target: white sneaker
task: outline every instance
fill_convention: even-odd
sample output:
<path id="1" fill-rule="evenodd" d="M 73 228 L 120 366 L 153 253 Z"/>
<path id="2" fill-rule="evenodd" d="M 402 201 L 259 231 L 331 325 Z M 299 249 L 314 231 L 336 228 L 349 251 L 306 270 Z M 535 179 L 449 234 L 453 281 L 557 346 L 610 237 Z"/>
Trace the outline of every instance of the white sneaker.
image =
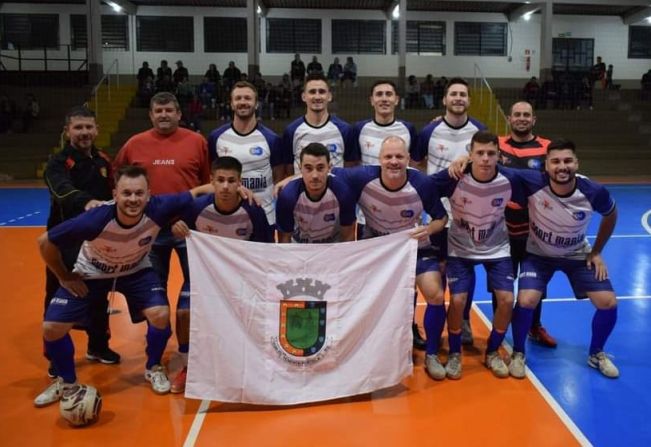
<path id="1" fill-rule="evenodd" d="M 472 345 L 474 341 L 471 325 L 469 320 L 463 320 L 461 330 L 461 343 L 464 345 Z"/>
<path id="2" fill-rule="evenodd" d="M 425 367 L 427 372 L 433 379 L 438 380 L 443 380 L 446 376 L 446 371 L 444 367 L 441 363 L 437 355 L 433 354 L 434 355 L 426 355 L 425 362 Z"/>
<path id="3" fill-rule="evenodd" d="M 145 379 L 151 383 L 152 390 L 157 394 L 165 394 L 169 393 L 171 386 L 170 382 L 166 374 L 165 368 L 161 365 L 156 365 L 151 369 L 145 371 Z"/>
<path id="4" fill-rule="evenodd" d="M 486 367 L 491 370 L 496 377 L 501 378 L 505 378 L 509 376 L 509 369 L 501 357 L 498 351 L 494 351 L 486 354 L 485 363 Z"/>
<path id="5" fill-rule="evenodd" d="M 589 366 L 599 370 L 603 375 L 609 378 L 615 378 L 619 377 L 619 371 L 618 369 L 606 354 L 605 352 L 601 351 L 596 354 L 589 356 L 588 361 Z"/>
<path id="6" fill-rule="evenodd" d="M 456 380 L 460 379 L 462 374 L 462 370 L 461 353 L 453 353 L 449 355 L 447 363 L 445 367 L 447 377 L 451 379 Z"/>
<path id="7" fill-rule="evenodd" d="M 73 386 L 75 384 L 68 384 L 64 383 L 62 377 L 57 377 L 50 385 L 34 399 L 34 406 L 39 408 L 47 406 L 51 404 L 59 401 L 62 397 L 65 390 Z"/>
<path id="8" fill-rule="evenodd" d="M 512 355 L 511 361 L 508 367 L 510 375 L 515 378 L 522 379 L 526 377 L 525 357 L 523 353 L 514 351 Z"/>

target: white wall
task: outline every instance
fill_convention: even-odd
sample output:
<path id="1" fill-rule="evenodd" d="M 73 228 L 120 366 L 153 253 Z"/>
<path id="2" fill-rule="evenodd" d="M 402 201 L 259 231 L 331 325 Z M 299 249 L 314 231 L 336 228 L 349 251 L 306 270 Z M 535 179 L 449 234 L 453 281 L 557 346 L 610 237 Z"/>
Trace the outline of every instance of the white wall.
<path id="1" fill-rule="evenodd" d="M 540 26 L 540 14 L 533 15 L 530 21 L 521 20 L 510 23 L 507 57 L 484 57 L 454 56 L 454 21 L 486 21 L 507 22 L 503 14 L 481 13 L 442 13 L 418 11 L 408 11 L 407 20 L 434 20 L 446 22 L 446 56 L 407 55 L 407 73 L 421 77 L 429 73 L 435 75 L 474 77 L 474 64 L 478 64 L 485 77 L 492 78 L 525 79 L 539 72 Z M 138 15 L 194 16 L 194 53 L 165 53 L 139 52 L 135 50 L 135 17 L 130 17 L 129 51 L 105 51 L 103 58 L 105 67 L 118 58 L 120 73 L 135 74 L 144 61 L 148 61 L 152 68 L 158 67 L 160 59 L 166 59 L 171 66 L 180 58 L 193 76 L 203 74 L 210 63 L 216 63 L 221 72 L 231 60 L 245 72 L 248 64 L 246 53 L 204 53 L 203 48 L 203 16 L 246 17 L 245 8 L 153 7 L 140 6 Z M 611 63 L 615 66 L 614 80 L 637 79 L 651 67 L 651 59 L 627 59 L 628 28 L 619 17 L 601 16 L 554 16 L 553 35 L 572 33 L 571 37 L 595 39 L 595 56 L 601 55 L 607 64 Z M 274 8 L 269 11 L 269 18 L 322 18 L 322 52 L 317 56 L 326 69 L 336 55 L 343 62 L 347 54 L 332 55 L 330 34 L 331 20 L 356 18 L 386 20 L 386 55 L 352 55 L 357 63 L 359 76 L 394 77 L 398 75 L 398 55 L 391 55 L 391 23 L 381 11 L 335 10 L 303 10 Z M 45 5 L 10 3 L 1 3 L 0 13 L 59 13 L 60 44 L 70 44 L 69 14 L 85 14 L 85 5 Z M 279 76 L 288 71 L 293 54 L 266 53 L 266 23 L 262 19 L 260 66 L 264 76 Z M 531 50 L 531 63 L 528 72 L 525 67 L 525 49 Z M 25 62 L 23 69 L 41 69 L 43 65 Z M 64 63 L 52 63 L 50 69 L 67 69 Z M 102 14 L 116 14 L 111 8 L 103 6 Z M 8 69 L 15 69 L 15 63 L 2 59 Z M 312 54 L 303 54 L 302 58 L 306 63 L 311 60 Z M 83 58 L 84 52 L 76 52 L 74 56 Z M 23 52 L 39 56 L 43 52 Z M 64 57 L 66 52 L 59 52 L 58 56 Z M 57 52 L 48 52 L 54 56 Z"/>

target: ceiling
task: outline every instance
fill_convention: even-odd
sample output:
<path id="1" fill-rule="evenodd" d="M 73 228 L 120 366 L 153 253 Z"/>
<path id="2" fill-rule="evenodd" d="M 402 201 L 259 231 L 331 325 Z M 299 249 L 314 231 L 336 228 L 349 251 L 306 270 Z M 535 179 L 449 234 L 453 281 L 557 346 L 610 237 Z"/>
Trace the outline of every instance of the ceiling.
<path id="1" fill-rule="evenodd" d="M 554 3 L 553 10 L 554 14 L 626 16 L 642 10 L 651 5 L 651 2 L 636 0 L 607 1 L 601 0 L 573 0 L 558 0 Z M 509 14 L 526 3 L 535 3 L 535 1 L 506 2 L 489 0 L 485 1 L 450 0 L 446 1 L 416 0 L 407 0 L 407 10 L 419 11 L 466 12 L 487 12 Z M 314 9 L 349 9 L 380 10 L 385 11 L 398 2 L 391 0 L 260 0 L 261 5 L 268 10 L 275 8 Z M 206 7 L 246 7 L 247 0 L 129 0 L 137 6 L 183 6 Z M 84 4 L 86 0 L 11 0 L 12 3 L 28 3 L 41 4 L 45 3 Z"/>

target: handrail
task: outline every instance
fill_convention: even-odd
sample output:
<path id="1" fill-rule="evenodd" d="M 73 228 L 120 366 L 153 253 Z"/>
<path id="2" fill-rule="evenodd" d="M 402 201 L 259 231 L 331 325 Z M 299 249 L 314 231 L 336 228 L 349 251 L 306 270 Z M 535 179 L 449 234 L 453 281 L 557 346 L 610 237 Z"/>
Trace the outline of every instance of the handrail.
<path id="1" fill-rule="evenodd" d="M 116 57 L 107 69 L 106 72 L 93 88 L 91 91 L 91 100 L 94 95 L 95 105 L 94 111 L 97 119 L 99 118 L 98 96 L 97 93 L 99 89 L 105 81 L 107 85 L 108 99 L 109 103 L 111 100 L 111 82 L 110 73 L 112 68 L 115 67 L 116 73 L 116 87 L 119 87 L 119 65 L 118 60 Z M 90 99 L 85 104 L 85 106 L 88 106 Z"/>
<path id="2" fill-rule="evenodd" d="M 489 83 L 485 77 L 480 67 L 475 62 L 474 67 L 473 91 L 480 91 L 479 99 L 480 105 L 484 100 L 484 86 L 488 92 L 489 105 L 488 110 L 488 119 L 489 123 L 494 123 L 495 131 L 503 135 L 507 135 L 509 132 L 509 127 L 507 118 L 492 89 Z M 503 131 L 501 131 L 500 121 L 503 122 Z"/>

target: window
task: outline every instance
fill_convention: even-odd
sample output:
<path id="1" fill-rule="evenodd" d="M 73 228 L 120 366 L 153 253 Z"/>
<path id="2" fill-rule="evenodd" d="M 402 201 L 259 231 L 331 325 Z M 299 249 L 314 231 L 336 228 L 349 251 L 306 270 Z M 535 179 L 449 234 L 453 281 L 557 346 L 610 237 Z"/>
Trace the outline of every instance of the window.
<path id="1" fill-rule="evenodd" d="M 407 21 L 407 30 L 406 37 L 407 53 L 431 55 L 445 55 L 446 22 L 416 21 Z M 392 54 L 398 53 L 398 21 L 392 21 Z"/>
<path id="2" fill-rule="evenodd" d="M 507 23 L 495 23 L 489 22 L 485 23 L 475 22 L 455 22 L 455 55 L 494 56 L 505 56 L 507 45 Z"/>
<path id="3" fill-rule="evenodd" d="M 52 49 L 58 49 L 59 45 L 59 29 L 58 14 L 1 14 L 0 26 L 1 28 L 0 37 L 2 49 L 19 49 L 26 50 L 47 48 Z"/>
<path id="4" fill-rule="evenodd" d="M 336 54 L 386 54 L 385 33 L 385 21 L 377 20 L 332 20 L 332 51 Z"/>
<path id="5" fill-rule="evenodd" d="M 161 16 L 137 16 L 137 51 L 166 52 L 194 52 L 194 36 L 193 17 Z"/>
<path id="6" fill-rule="evenodd" d="M 647 26 L 629 26 L 629 40 L 628 57 L 632 59 L 651 59 L 651 27 Z"/>
<path id="7" fill-rule="evenodd" d="M 236 53 L 247 52 L 247 19 L 236 17 L 204 17 L 204 52 L 232 52 Z"/>
<path id="8" fill-rule="evenodd" d="M 128 17 L 125 15 L 101 15 L 101 32 L 102 46 L 104 50 L 128 50 Z M 70 15 L 71 37 L 71 46 L 73 50 L 82 50 L 87 48 L 87 15 Z"/>
<path id="9" fill-rule="evenodd" d="M 564 38 L 553 38 L 552 43 L 552 55 L 553 59 L 552 66 L 553 70 L 558 71 L 589 71 L 593 64 L 594 48 L 594 39 Z"/>
<path id="10" fill-rule="evenodd" d="M 267 19 L 267 53 L 321 53 L 321 19 L 277 19 Z"/>

